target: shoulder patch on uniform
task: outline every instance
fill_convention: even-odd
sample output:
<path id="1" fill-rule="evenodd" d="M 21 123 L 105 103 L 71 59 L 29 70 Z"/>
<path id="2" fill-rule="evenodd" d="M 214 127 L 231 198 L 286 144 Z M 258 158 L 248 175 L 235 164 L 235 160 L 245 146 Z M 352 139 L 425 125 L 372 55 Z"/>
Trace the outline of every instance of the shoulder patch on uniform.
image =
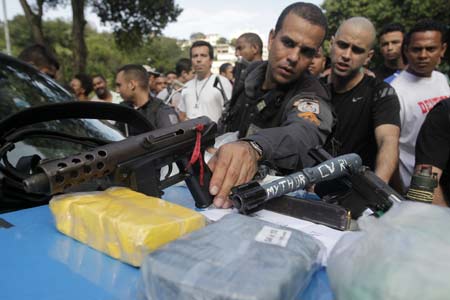
<path id="1" fill-rule="evenodd" d="M 320 122 L 321 123 L 316 114 L 312 112 L 303 112 L 296 115 L 300 118 L 301 118 L 305 119 L 313 123 L 317 126 L 320 126 Z"/>
<path id="2" fill-rule="evenodd" d="M 300 113 L 310 113 L 319 114 L 320 112 L 320 105 L 318 100 L 316 100 L 308 98 L 301 98 L 303 99 L 296 100 L 293 104 L 293 106 L 297 108 Z"/>

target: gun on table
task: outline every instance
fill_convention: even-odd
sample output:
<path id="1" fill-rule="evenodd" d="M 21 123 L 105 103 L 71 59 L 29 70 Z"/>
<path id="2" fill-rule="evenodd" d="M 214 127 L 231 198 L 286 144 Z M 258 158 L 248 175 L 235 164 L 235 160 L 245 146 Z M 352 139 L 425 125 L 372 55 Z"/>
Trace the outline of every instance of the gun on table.
<path id="1" fill-rule="evenodd" d="M 246 214 L 270 199 L 276 198 L 299 189 L 303 189 L 308 186 L 323 181 L 337 178 L 350 173 L 354 173 L 358 172 L 362 165 L 361 158 L 356 154 L 347 154 L 324 162 L 314 167 L 306 168 L 301 171 L 262 185 L 255 181 L 232 188 L 231 200 L 240 213 Z"/>
<path id="2" fill-rule="evenodd" d="M 359 172 L 350 174 L 332 181 L 322 182 L 315 186 L 315 192 L 328 203 L 335 203 L 351 211 L 352 218 L 357 219 L 368 208 L 376 215 L 380 215 L 387 211 L 392 207 L 393 203 L 399 203 L 405 199 L 377 176 L 368 167 L 362 167 Z M 318 163 L 332 159 L 331 155 L 320 146 L 309 151 L 309 155 L 314 158 Z"/>
<path id="3" fill-rule="evenodd" d="M 37 168 L 37 173 L 24 180 L 23 184 L 26 191 L 32 193 L 52 195 L 64 192 L 73 187 L 94 179 L 112 175 L 114 184 L 128 186 L 137 191 L 156 197 L 160 197 L 164 188 L 184 180 L 194 197 L 196 206 L 200 208 L 209 206 L 212 202 L 212 197 L 208 191 L 211 172 L 203 160 L 202 154 L 205 149 L 214 145 L 217 126 L 208 117 L 200 117 L 165 128 L 156 130 L 130 137 L 124 140 L 104 145 L 85 152 L 64 158 L 46 161 L 42 161 Z M 164 179 L 160 181 L 160 167 L 169 166 L 169 173 Z M 181 173 L 171 176 L 171 165 L 175 162 Z"/>
<path id="4" fill-rule="evenodd" d="M 340 177 L 358 172 L 362 166 L 361 158 L 355 154 L 348 154 L 324 162 L 314 167 L 306 168 L 301 171 L 279 179 L 269 183 L 262 185 L 255 181 L 233 188 L 231 198 L 235 207 L 243 214 L 249 214 L 261 209 L 265 209 L 286 215 L 325 225 L 340 230 L 347 230 L 350 225 L 350 215 L 348 211 L 339 206 L 318 200 L 309 200 L 292 197 L 285 195 L 295 190 L 302 189 L 315 183 Z"/>

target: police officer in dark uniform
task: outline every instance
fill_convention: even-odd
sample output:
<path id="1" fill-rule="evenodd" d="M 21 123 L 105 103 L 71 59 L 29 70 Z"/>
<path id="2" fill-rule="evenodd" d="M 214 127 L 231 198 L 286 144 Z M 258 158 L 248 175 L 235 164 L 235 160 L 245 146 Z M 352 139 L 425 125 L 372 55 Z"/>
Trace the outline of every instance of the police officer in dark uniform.
<path id="1" fill-rule="evenodd" d="M 278 19 L 275 29 L 270 32 L 269 41 L 269 62 L 257 62 L 250 65 L 235 88 L 229 111 L 224 114 L 221 126 L 226 131 L 239 131 L 239 141 L 223 145 L 217 151 L 209 163 L 213 173 L 210 185 L 210 194 L 215 195 L 214 202 L 215 207 L 230 207 L 231 203 L 227 198 L 231 187 L 244 183 L 252 179 L 256 172 L 259 162 L 266 161 L 283 173 L 289 173 L 301 168 L 310 166 L 314 163 L 307 155 L 308 150 L 314 146 L 323 144 L 332 127 L 333 117 L 328 93 L 318 80 L 309 74 L 308 67 L 326 35 L 327 21 L 320 8 L 312 4 L 299 2 L 286 7 Z"/>
<path id="2" fill-rule="evenodd" d="M 135 64 L 130 64 L 122 67 L 118 70 L 116 77 L 116 90 L 124 100 L 125 104 L 133 107 L 143 114 L 155 129 L 160 128 L 168 127 L 179 122 L 177 114 L 174 108 L 168 105 L 164 104 L 162 100 L 149 96 L 149 85 L 148 74 L 143 66 Z M 130 128 L 128 133 L 126 126 L 120 125 L 118 126 L 128 135 L 137 134 Z"/>

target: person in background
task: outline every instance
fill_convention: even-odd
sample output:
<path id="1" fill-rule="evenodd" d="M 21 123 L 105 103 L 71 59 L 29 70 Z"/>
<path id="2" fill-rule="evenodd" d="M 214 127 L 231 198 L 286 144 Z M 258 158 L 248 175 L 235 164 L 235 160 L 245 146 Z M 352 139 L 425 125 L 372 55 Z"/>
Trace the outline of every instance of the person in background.
<path id="1" fill-rule="evenodd" d="M 261 39 L 257 34 L 248 32 L 250 33 L 245 33 L 240 36 L 236 41 L 236 45 L 235 52 L 236 57 L 241 57 L 247 61 L 247 62 L 262 61 L 263 43 Z"/>
<path id="2" fill-rule="evenodd" d="M 369 62 L 374 52 L 373 48 L 376 38 L 376 32 L 374 26 L 368 19 L 361 17 L 354 17 L 344 21 L 340 26 L 332 39 L 331 48 L 331 74 L 325 78 L 332 93 L 332 102 L 337 119 L 337 123 L 326 145 L 327 150 L 334 156 L 350 153 L 357 153 L 361 157 L 363 164 L 373 170 L 378 177 L 388 183 L 397 167 L 398 161 L 398 145 L 400 130 L 399 110 L 400 110 L 398 98 L 393 88 L 383 81 L 368 75 L 363 70 L 363 66 Z"/>
<path id="3" fill-rule="evenodd" d="M 19 59 L 28 63 L 34 66 L 41 72 L 54 79 L 56 78 L 57 71 L 59 70 L 60 66 L 56 58 L 43 46 L 38 44 L 34 44 L 22 50 L 18 57 Z"/>
<path id="4" fill-rule="evenodd" d="M 107 88 L 107 82 L 103 75 L 99 74 L 92 76 L 93 87 L 95 94 L 91 99 L 91 101 L 103 101 L 118 104 L 120 104 L 123 100 L 118 93 L 112 91 Z"/>
<path id="5" fill-rule="evenodd" d="M 186 88 L 182 90 L 182 99 L 178 107 L 180 111 L 180 117 L 182 121 L 202 116 L 208 116 L 212 121 L 217 122 L 221 115 L 224 107 L 224 103 L 231 97 L 232 86 L 228 79 L 220 75 L 214 75 L 211 71 L 212 63 L 214 56 L 214 50 L 210 43 L 203 41 L 195 41 L 190 48 L 190 53 L 192 65 L 195 72 L 195 78 L 186 83 Z"/>
<path id="6" fill-rule="evenodd" d="M 322 46 L 317 52 L 308 68 L 308 69 L 313 76 L 317 77 L 321 77 L 321 76 L 325 69 L 326 68 L 327 58 L 324 53 Z"/>
<path id="7" fill-rule="evenodd" d="M 416 23 L 405 36 L 405 40 L 403 44 L 403 52 L 408 62 L 406 69 L 402 71 L 396 76 L 391 76 L 390 84 L 396 91 L 398 95 L 400 103 L 400 111 L 401 129 L 399 148 L 400 153 L 399 162 L 399 171 L 395 178 L 394 187 L 401 192 L 405 192 L 410 184 L 412 174 L 414 170 L 415 158 L 415 152 L 417 136 L 426 116 L 433 106 L 442 100 L 450 97 L 450 89 L 447 79 L 445 75 L 435 70 L 445 53 L 447 46 L 445 25 L 439 23 L 433 20 L 423 20 Z"/>
<path id="8" fill-rule="evenodd" d="M 178 107 L 180 103 L 181 99 L 181 92 L 185 87 L 185 83 L 193 79 L 194 77 L 194 72 L 193 72 L 191 60 L 186 58 L 182 58 L 177 61 L 175 70 L 176 72 L 177 78 L 172 82 L 171 87 L 171 91 L 170 95 L 167 88 L 160 93 L 161 95 L 165 90 L 167 94 L 163 94 L 164 98 L 158 97 L 161 99 L 167 104 L 172 105 L 176 110 L 178 114 L 179 112 Z"/>
<path id="9" fill-rule="evenodd" d="M 166 79 L 166 83 L 169 87 L 171 85 L 173 81 L 177 79 L 177 76 L 175 71 L 168 71 L 165 75 Z"/>
<path id="10" fill-rule="evenodd" d="M 160 76 L 162 74 L 158 72 L 157 73 L 156 69 L 148 65 L 143 65 L 148 74 L 149 84 L 149 92 L 151 96 L 151 97 L 155 97 L 158 95 L 154 93 L 155 87 L 155 82 L 156 78 Z"/>
<path id="11" fill-rule="evenodd" d="M 74 76 L 70 82 L 70 85 L 73 91 L 76 98 L 81 101 L 86 101 L 90 100 L 89 98 L 89 94 L 93 91 L 93 87 L 92 80 L 90 76 L 84 73 L 79 73 Z"/>
<path id="12" fill-rule="evenodd" d="M 237 60 L 234 67 L 233 78 L 234 76 L 234 82 L 238 82 L 242 74 L 246 68 L 250 63 L 255 62 L 262 61 L 263 47 L 263 43 L 261 39 L 258 35 L 254 33 L 249 32 L 243 34 L 236 40 L 236 44 L 235 53 Z"/>
<path id="13" fill-rule="evenodd" d="M 233 67 L 231 63 L 225 63 L 220 66 L 219 71 L 220 75 L 223 76 L 229 80 L 231 84 L 233 84 L 234 78 L 233 71 Z"/>
<path id="14" fill-rule="evenodd" d="M 144 115 L 154 128 L 163 128 L 171 126 L 179 122 L 178 117 L 173 107 L 164 104 L 162 100 L 153 97 L 148 93 L 149 87 L 148 73 L 143 66 L 135 64 L 121 66 L 117 72 L 115 83 L 116 90 L 128 105 L 132 107 Z M 133 131 L 127 134 L 133 135 Z M 120 128 L 125 132 L 124 128 Z"/>
<path id="15" fill-rule="evenodd" d="M 449 206 L 450 202 L 450 126 L 450 97 L 438 103 L 428 114 L 418 134 L 415 152 L 415 169 L 419 170 L 426 165 L 431 165 L 433 173 L 437 174 L 438 185 L 434 192 L 432 203 L 443 206 Z"/>
<path id="16" fill-rule="evenodd" d="M 374 72 L 377 78 L 383 80 L 400 71 L 404 69 L 405 65 L 402 54 L 402 45 L 404 37 L 405 29 L 401 24 L 397 23 L 390 23 L 383 27 L 379 35 L 379 42 L 380 52 L 383 57 L 383 64 L 374 69 Z"/>
<path id="17" fill-rule="evenodd" d="M 167 80 L 164 74 L 160 74 L 159 76 L 155 77 L 150 86 L 150 90 L 151 94 L 156 96 L 156 98 L 158 94 L 167 87 Z"/>

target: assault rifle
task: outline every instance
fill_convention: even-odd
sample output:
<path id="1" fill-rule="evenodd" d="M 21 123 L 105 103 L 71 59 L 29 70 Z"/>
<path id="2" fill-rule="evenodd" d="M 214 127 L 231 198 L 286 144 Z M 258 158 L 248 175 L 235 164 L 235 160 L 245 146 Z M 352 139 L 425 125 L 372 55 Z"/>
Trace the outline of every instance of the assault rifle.
<path id="1" fill-rule="evenodd" d="M 405 199 L 377 176 L 376 174 L 366 167 L 362 167 L 359 172 L 350 174 L 337 179 L 316 184 L 315 191 L 322 199 L 328 203 L 338 204 L 351 212 L 352 218 L 356 219 L 363 214 L 366 209 L 370 209 L 376 216 L 378 216 L 389 210 L 394 203 L 399 203 Z M 309 151 L 309 155 L 315 159 L 319 163 L 332 159 L 332 156 L 321 147 L 317 147 Z"/>
<path id="2" fill-rule="evenodd" d="M 200 117 L 165 128 L 155 130 L 128 138 L 124 140 L 103 145 L 88 151 L 64 158 L 40 162 L 36 168 L 37 172 L 23 181 L 24 189 L 30 193 L 53 195 L 67 191 L 73 187 L 94 179 L 112 176 L 115 185 L 127 186 L 137 191 L 160 198 L 163 189 L 181 181 L 185 180 L 195 200 L 196 206 L 200 208 L 210 206 L 213 197 L 207 192 L 211 173 L 203 159 L 202 154 L 205 149 L 214 145 L 217 126 L 206 117 Z M 160 168 L 164 166 L 169 166 L 168 176 L 160 180 Z M 172 163 L 176 163 L 179 170 L 178 174 L 172 175 Z"/>

